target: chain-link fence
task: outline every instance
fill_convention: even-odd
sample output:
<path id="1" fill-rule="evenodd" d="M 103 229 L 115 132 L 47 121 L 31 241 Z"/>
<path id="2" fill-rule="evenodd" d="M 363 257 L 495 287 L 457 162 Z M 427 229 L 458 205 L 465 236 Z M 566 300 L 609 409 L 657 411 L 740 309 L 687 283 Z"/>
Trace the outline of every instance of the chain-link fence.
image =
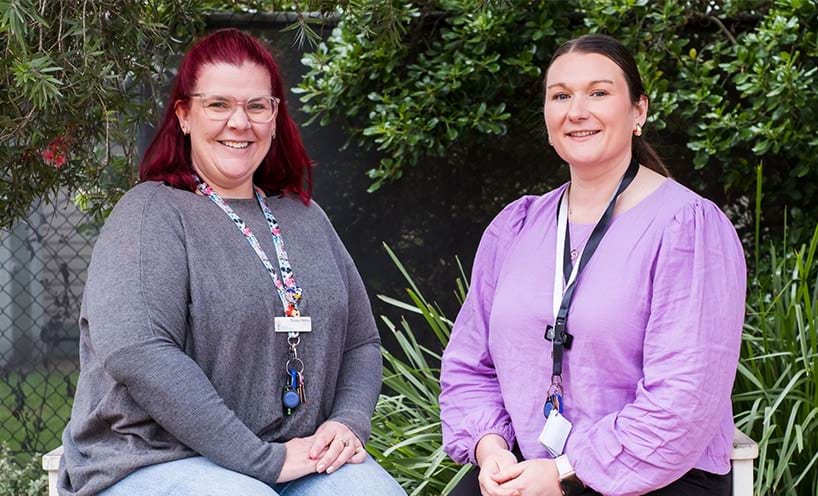
<path id="1" fill-rule="evenodd" d="M 91 252 L 98 230 L 73 204 L 66 195 L 61 195 L 55 203 L 35 206 L 27 217 L 16 222 L 10 229 L 0 230 L 0 442 L 5 442 L 14 453 L 44 452 L 61 444 L 60 437 L 69 416 L 79 369 L 78 356 L 78 317 L 82 293 Z"/>

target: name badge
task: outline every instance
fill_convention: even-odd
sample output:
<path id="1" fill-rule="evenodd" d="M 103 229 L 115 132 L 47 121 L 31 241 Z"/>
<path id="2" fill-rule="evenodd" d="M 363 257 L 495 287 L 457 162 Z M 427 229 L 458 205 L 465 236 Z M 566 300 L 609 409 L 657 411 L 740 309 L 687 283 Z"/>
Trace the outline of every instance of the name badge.
<path id="1" fill-rule="evenodd" d="M 302 316 L 300 317 L 274 317 L 274 329 L 276 333 L 307 333 L 311 332 L 311 318 Z"/>
<path id="2" fill-rule="evenodd" d="M 539 440 L 552 456 L 555 457 L 562 455 L 567 440 L 572 428 L 572 424 L 561 414 L 556 409 L 552 409 L 547 419 L 540 435 Z"/>

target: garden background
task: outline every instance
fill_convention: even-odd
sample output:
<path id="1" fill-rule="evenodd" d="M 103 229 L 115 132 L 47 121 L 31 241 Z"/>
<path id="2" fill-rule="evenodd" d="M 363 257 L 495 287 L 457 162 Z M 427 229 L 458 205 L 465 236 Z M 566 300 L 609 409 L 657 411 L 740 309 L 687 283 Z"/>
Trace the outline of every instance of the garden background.
<path id="1" fill-rule="evenodd" d="M 369 290 L 385 343 L 386 387 L 374 420 L 374 434 L 368 448 L 413 494 L 439 495 L 460 474 L 440 450 L 436 379 L 439 355 L 467 285 L 467 276 L 481 231 L 502 206 L 523 194 L 540 194 L 567 180 L 567 169 L 547 145 L 542 122 L 541 73 L 556 45 L 588 31 L 615 35 L 635 52 L 652 104 L 645 135 L 665 158 L 675 178 L 718 203 L 734 222 L 746 249 L 750 275 L 742 357 L 733 398 L 737 425 L 759 443 L 757 494 L 818 495 L 818 295 L 814 259 L 818 238 L 818 159 L 818 0 L 795 0 L 419 1 L 208 1 L 126 0 L 122 1 L 0 0 L 0 264 L 0 438 L 11 452 L 0 454 L 0 495 L 43 494 L 35 454 L 56 447 L 68 416 L 77 374 L 77 315 L 89 252 L 104 217 L 121 194 L 134 184 L 139 157 L 148 142 L 179 56 L 195 36 L 226 25 L 245 29 L 270 41 L 292 93 L 287 97 L 315 165 L 315 198 L 327 212 L 358 265 Z"/>

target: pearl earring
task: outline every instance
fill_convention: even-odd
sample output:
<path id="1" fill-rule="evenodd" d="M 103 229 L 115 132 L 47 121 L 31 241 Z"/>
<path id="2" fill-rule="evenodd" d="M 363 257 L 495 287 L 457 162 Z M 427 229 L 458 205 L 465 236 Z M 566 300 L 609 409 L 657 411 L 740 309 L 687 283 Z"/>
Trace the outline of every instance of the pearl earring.
<path id="1" fill-rule="evenodd" d="M 638 137 L 642 135 L 642 125 L 637 123 L 635 127 L 634 134 L 634 135 Z"/>

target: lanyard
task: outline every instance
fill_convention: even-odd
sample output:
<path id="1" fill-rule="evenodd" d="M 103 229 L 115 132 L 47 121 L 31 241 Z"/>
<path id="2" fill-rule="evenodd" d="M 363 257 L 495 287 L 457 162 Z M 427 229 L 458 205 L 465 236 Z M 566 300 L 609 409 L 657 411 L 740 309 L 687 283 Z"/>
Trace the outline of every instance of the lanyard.
<path id="1" fill-rule="evenodd" d="M 571 347 L 573 336 L 567 332 L 567 319 L 569 309 L 577 283 L 577 277 L 590 260 L 610 225 L 618 196 L 630 185 L 638 172 L 639 164 L 637 158 L 632 158 L 631 162 L 610 200 L 606 209 L 593 229 L 586 245 L 581 251 L 576 264 L 572 267 L 570 257 L 566 256 L 570 251 L 570 236 L 568 232 L 568 198 L 565 189 L 561 195 L 557 215 L 557 233 L 553 301 L 554 326 L 547 329 L 546 338 L 552 341 L 553 347 L 552 355 L 553 359 L 552 382 L 556 384 L 561 380 L 564 349 Z"/>
<path id="2" fill-rule="evenodd" d="M 253 233 L 247 225 L 217 193 L 197 175 L 194 175 L 198 190 L 204 195 L 209 197 L 233 222 L 251 246 L 271 277 L 277 290 L 283 306 L 285 317 L 297 317 L 299 313 L 297 307 L 302 295 L 302 289 L 296 285 L 292 270 L 283 243 L 280 226 L 265 201 L 261 191 L 258 187 L 254 187 L 255 196 L 269 227 L 276 252 L 281 278 L 277 274 L 275 269 Z"/>

